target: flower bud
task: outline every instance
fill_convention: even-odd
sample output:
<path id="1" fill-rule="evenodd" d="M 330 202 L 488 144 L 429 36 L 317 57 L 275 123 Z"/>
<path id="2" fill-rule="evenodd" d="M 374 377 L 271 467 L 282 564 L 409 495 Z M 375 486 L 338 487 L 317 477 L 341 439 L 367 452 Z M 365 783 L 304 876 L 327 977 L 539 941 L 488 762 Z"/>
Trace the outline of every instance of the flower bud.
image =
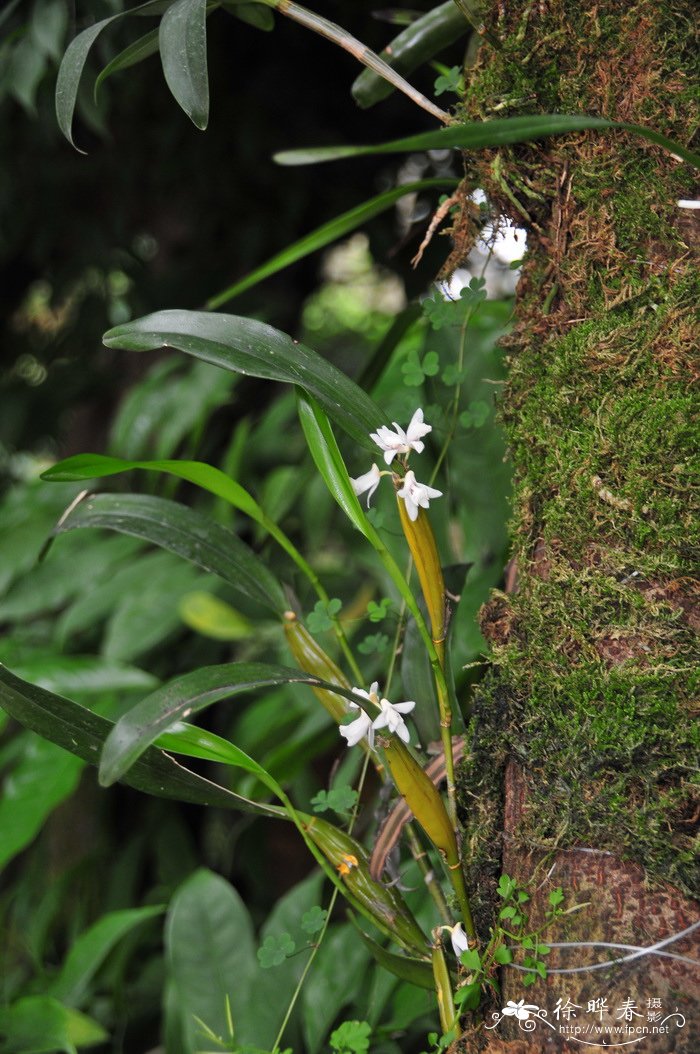
<path id="1" fill-rule="evenodd" d="M 436 650 L 442 665 L 444 661 L 444 648 L 446 603 L 445 588 L 441 565 L 435 537 L 427 513 L 419 507 L 416 519 L 412 520 L 408 513 L 405 501 L 397 498 L 402 528 L 412 555 L 424 597 Z M 394 476 L 395 488 L 399 488 L 402 482 L 400 476 Z"/>

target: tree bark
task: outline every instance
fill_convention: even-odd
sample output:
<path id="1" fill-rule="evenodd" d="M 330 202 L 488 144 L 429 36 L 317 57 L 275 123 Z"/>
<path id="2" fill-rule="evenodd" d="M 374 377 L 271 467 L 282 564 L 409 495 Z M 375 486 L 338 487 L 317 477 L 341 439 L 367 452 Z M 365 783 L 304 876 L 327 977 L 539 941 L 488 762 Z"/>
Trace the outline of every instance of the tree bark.
<path id="1" fill-rule="evenodd" d="M 693 196 L 693 171 L 677 159 L 625 133 L 584 133 L 465 158 L 464 201 L 447 270 L 463 260 L 475 237 L 474 208 L 467 199 L 476 187 L 483 187 L 495 211 L 528 230 L 528 249 L 507 347 L 510 375 L 500 403 L 514 471 L 513 525 L 515 582 L 512 592 L 495 594 L 482 611 L 482 630 L 492 646 L 494 667 L 475 699 L 472 752 L 461 769 L 461 806 L 482 938 L 497 916 L 496 879 L 502 870 L 529 886 L 532 921 L 542 920 L 550 890 L 562 885 L 569 905 L 587 904 L 547 929 L 548 942 L 591 941 L 647 946 L 684 930 L 698 918 L 692 837 L 697 833 L 697 725 L 692 722 L 693 658 L 697 653 L 699 541 L 691 471 L 695 442 L 691 423 L 699 364 L 693 339 L 698 284 L 696 214 L 679 208 L 676 201 Z M 510 0 L 492 4 L 484 20 L 501 42 L 500 50 L 484 45 L 469 75 L 463 107 L 470 120 L 530 112 L 591 113 L 654 127 L 687 144 L 697 123 L 691 37 L 695 8 L 686 1 L 645 0 L 630 6 L 618 0 Z M 650 1000 L 661 1000 L 662 1018 L 678 1009 L 687 1024 L 641 1038 L 629 1048 L 655 1054 L 696 1050 L 700 1011 L 700 969 L 677 960 L 648 955 L 602 971 L 556 974 L 528 989 L 512 967 L 502 971 L 503 998 L 454 1050 L 529 1053 L 542 1049 L 582 1049 L 580 1039 L 565 1046 L 562 1032 L 540 1025 L 528 1036 L 511 1016 L 489 1032 L 490 1012 L 517 998 L 547 1009 L 552 1024 L 557 998 L 580 1006 L 569 1025 L 598 1023 L 587 1002 L 606 997 L 610 1012 L 600 1023 L 652 1027 Z M 583 947 L 551 951 L 550 969 L 588 965 L 625 952 Z M 663 950 L 698 958 L 697 933 Z M 630 1022 L 616 1012 L 626 999 L 637 1007 Z M 635 1036 L 610 1036 L 610 1047 Z"/>

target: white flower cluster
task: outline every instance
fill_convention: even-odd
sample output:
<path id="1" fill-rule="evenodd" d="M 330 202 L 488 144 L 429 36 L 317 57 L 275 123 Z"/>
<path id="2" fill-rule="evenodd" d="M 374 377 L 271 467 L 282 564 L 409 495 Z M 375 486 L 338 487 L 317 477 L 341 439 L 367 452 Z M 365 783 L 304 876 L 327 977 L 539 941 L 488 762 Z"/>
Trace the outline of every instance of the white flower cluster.
<path id="1" fill-rule="evenodd" d="M 397 455 L 408 455 L 412 450 L 421 453 L 425 447 L 421 439 L 431 431 L 433 427 L 423 422 L 423 409 L 417 408 L 405 432 L 395 421 L 393 430 L 386 426 L 381 426 L 376 433 L 370 433 L 370 438 L 383 450 L 385 463 L 389 466 Z M 420 507 L 428 509 L 430 500 L 442 496 L 442 492 L 425 484 L 418 482 L 413 471 L 409 470 L 403 478 L 403 486 L 397 492 L 398 497 L 404 500 L 409 518 L 414 522 L 417 518 Z M 369 471 L 351 481 L 355 494 L 359 496 L 367 492 L 367 506 L 378 486 L 382 475 L 392 474 L 381 470 L 375 462 Z"/>
<path id="2" fill-rule="evenodd" d="M 339 731 L 346 740 L 348 746 L 353 746 L 366 736 L 372 748 L 374 741 L 374 730 L 383 727 L 396 734 L 407 744 L 410 740 L 410 735 L 402 715 L 410 712 L 416 705 L 414 701 L 410 701 L 394 704 L 383 698 L 379 700 L 378 689 L 378 682 L 373 682 L 368 692 L 353 686 L 352 691 L 361 696 L 380 708 L 380 714 L 373 720 L 357 703 L 349 702 L 349 709 L 361 711 L 359 716 L 350 723 L 340 726 Z"/>

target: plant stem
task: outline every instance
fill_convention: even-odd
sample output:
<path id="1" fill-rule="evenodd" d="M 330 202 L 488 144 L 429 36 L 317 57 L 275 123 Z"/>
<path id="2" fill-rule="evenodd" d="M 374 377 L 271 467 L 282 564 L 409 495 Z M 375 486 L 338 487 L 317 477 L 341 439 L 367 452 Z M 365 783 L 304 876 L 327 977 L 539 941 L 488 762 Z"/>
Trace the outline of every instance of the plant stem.
<path id="1" fill-rule="evenodd" d="M 302 989 L 311 966 L 324 939 L 339 892 L 337 884 L 333 890 L 327 911 L 326 917 L 322 928 L 296 986 L 285 1015 L 277 1034 L 272 1050 L 273 1054 L 277 1052 L 283 1035 Z M 358 785 L 358 795 L 348 828 L 348 834 L 352 832 L 358 813 L 361 794 L 368 769 L 369 755 L 365 755 L 364 762 Z"/>
<path id="2" fill-rule="evenodd" d="M 442 110 L 411 85 L 375 53 L 341 27 L 334 23 L 290 0 L 261 0 L 261 2 L 329 40 L 345 50 L 379 76 L 386 80 L 424 110 L 446 125 L 451 119 L 448 113 Z"/>

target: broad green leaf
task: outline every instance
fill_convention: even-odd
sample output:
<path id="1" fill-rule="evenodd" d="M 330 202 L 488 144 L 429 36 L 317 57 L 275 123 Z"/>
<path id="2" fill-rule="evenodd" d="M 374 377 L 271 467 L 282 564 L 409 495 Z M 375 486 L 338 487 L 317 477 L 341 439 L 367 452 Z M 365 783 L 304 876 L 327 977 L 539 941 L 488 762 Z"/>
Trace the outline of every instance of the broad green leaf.
<path id="1" fill-rule="evenodd" d="M 34 650 L 23 652 L 16 658 L 4 655 L 5 649 L 0 645 L 0 661 L 9 661 L 15 674 L 38 686 L 60 694 L 77 695 L 81 697 L 96 696 L 106 693 L 153 690 L 158 684 L 158 679 L 146 671 L 134 666 L 109 661 L 93 655 L 62 655 L 52 651 Z"/>
<path id="2" fill-rule="evenodd" d="M 434 178 L 403 184 L 370 199 L 327 222 L 287 247 L 243 278 L 207 301 L 206 306 L 208 310 L 215 310 L 261 281 L 344 236 L 394 205 L 402 196 L 436 188 L 454 188 L 456 179 Z"/>
<path id="3" fill-rule="evenodd" d="M 175 0 L 163 16 L 159 30 L 159 47 L 165 79 L 175 99 L 197 128 L 203 130 L 207 127 L 209 112 L 209 96 L 206 37 L 206 16 L 207 0 Z"/>
<path id="4" fill-rule="evenodd" d="M 113 726 L 112 722 L 69 700 L 25 682 L 0 664 L 0 707 L 23 726 L 93 765 L 97 765 L 101 748 Z M 241 809 L 261 814 L 278 813 L 275 808 L 251 801 L 191 772 L 157 749 L 151 749 L 136 762 L 123 782 L 137 789 L 155 796 L 198 804 Z"/>
<path id="5" fill-rule="evenodd" d="M 206 571 L 217 574 L 239 592 L 279 614 L 286 610 L 287 604 L 280 585 L 259 558 L 231 530 L 176 502 L 148 496 L 99 494 L 90 496 L 70 509 L 57 525 L 53 534 L 90 527 L 106 528 L 146 540 L 180 556 Z"/>
<path id="6" fill-rule="evenodd" d="M 417 986 L 430 990 L 434 990 L 434 980 L 431 966 L 428 961 L 414 958 L 390 952 L 368 936 L 354 920 L 351 914 L 351 919 L 358 933 L 376 961 L 384 968 L 396 976 Z"/>
<path id="7" fill-rule="evenodd" d="M 77 758 L 49 742 L 27 732 L 12 744 L 18 755 L 13 768 L 4 776 L 2 794 L 0 798 L 0 870 L 36 837 L 50 813 L 76 789 L 84 764 Z"/>
<path id="8" fill-rule="evenodd" d="M 159 48 L 159 29 L 155 28 L 131 43 L 110 61 L 101 71 L 96 79 L 94 89 L 94 97 L 97 102 L 99 88 L 108 77 L 117 72 L 131 67 L 158 52 Z"/>
<path id="9" fill-rule="evenodd" d="M 134 928 L 144 922 L 164 913 L 165 909 L 159 905 L 108 912 L 77 938 L 71 947 L 58 975 L 49 986 L 49 995 L 69 1005 L 79 1005 L 86 994 L 90 981 L 116 944 Z"/>
<path id="10" fill-rule="evenodd" d="M 122 12 L 102 20 L 84 30 L 73 39 L 66 50 L 59 69 L 56 85 L 55 98 L 56 116 L 59 127 L 72 146 L 76 147 L 73 139 L 72 125 L 81 77 L 90 51 L 97 38 L 106 26 L 127 15 L 134 14 L 156 14 L 161 5 L 153 0 L 149 0 L 135 8 Z"/>
<path id="11" fill-rule="evenodd" d="M 93 1046 L 109 1039 L 103 1027 L 82 1013 L 64 1006 L 54 998 L 39 995 L 26 997 L 8 1007 L 0 1008 L 0 1033 L 4 1039 L 2 1050 L 8 1054 L 50 1054 L 57 1051 L 74 1054 L 78 1048 Z"/>
<path id="12" fill-rule="evenodd" d="M 169 908 L 165 931 L 165 938 L 168 972 L 181 1002 L 181 1010 L 192 1045 L 190 1051 L 211 1050 L 211 1045 L 205 1044 L 194 1018 L 199 1019 L 218 1036 L 230 1038 L 226 1005 L 229 1000 L 237 1040 L 245 1035 L 254 1038 L 255 1021 L 262 1011 L 255 999 L 254 982 L 258 970 L 252 926 L 248 911 L 235 889 L 221 877 L 205 869 L 199 869 L 176 892 Z"/>
<path id="13" fill-rule="evenodd" d="M 353 488 L 341 454 L 327 418 L 314 399 L 298 392 L 298 412 L 304 433 L 311 455 L 331 494 L 351 521 L 363 534 L 367 534 L 367 521 Z"/>
<path id="14" fill-rule="evenodd" d="M 451 148 L 469 150 L 500 146 L 588 129 L 596 130 L 617 129 L 629 131 L 665 148 L 695 167 L 700 167 L 700 156 L 649 128 L 586 115 L 532 115 L 452 125 L 448 127 L 381 144 L 366 146 L 321 147 L 286 151 L 275 154 L 274 160 L 283 165 L 300 165 L 375 154 L 398 153 Z"/>
<path id="15" fill-rule="evenodd" d="M 327 932 L 314 963 L 314 968 L 305 982 L 301 996 L 305 1044 L 308 1054 L 317 1054 L 327 1034 L 340 1011 L 354 1001 L 365 978 L 370 961 L 368 950 L 356 938 L 351 925 L 332 925 Z M 342 969 L 338 969 L 338 963 L 342 963 Z"/>
<path id="16" fill-rule="evenodd" d="M 101 651 L 106 660 L 119 662 L 133 662 L 182 631 L 182 622 L 178 609 L 182 599 L 196 589 L 215 589 L 219 582 L 213 575 L 203 576 L 192 566 L 174 558 L 174 565 L 169 566 L 169 574 L 160 573 L 152 578 L 144 578 L 132 592 L 119 598 L 116 607 L 108 619 L 101 644 Z M 154 555 L 167 556 L 171 554 L 159 553 Z"/>
<path id="17" fill-rule="evenodd" d="M 138 547 L 133 539 L 115 537 L 106 539 L 95 536 L 87 546 L 84 538 L 65 538 L 57 547 L 52 560 L 34 565 L 17 581 L 0 602 L 0 622 L 25 621 L 44 613 L 63 607 L 77 596 L 87 593 L 100 582 L 114 573 L 114 569 L 131 556 Z M 79 563 L 81 573 L 76 575 L 76 567 Z M 0 540 L 0 550 L 4 551 Z"/>
<path id="18" fill-rule="evenodd" d="M 110 785 L 121 777 L 150 745 L 176 722 L 186 719 L 220 700 L 264 687 L 273 687 L 288 683 L 304 683 L 332 690 L 351 700 L 355 698 L 351 692 L 339 686 L 334 686 L 303 672 L 285 667 L 259 663 L 231 663 L 222 665 L 201 668 L 174 680 L 142 700 L 119 720 L 105 743 L 100 764 L 100 783 Z M 232 744 L 232 750 L 238 753 L 241 766 L 260 778 L 270 786 L 268 773 Z"/>
<path id="19" fill-rule="evenodd" d="M 136 351 L 157 350 L 164 347 L 173 348 L 231 371 L 299 386 L 316 398 L 326 412 L 360 443 L 370 446 L 368 435 L 382 423 L 383 415 L 372 399 L 344 374 L 316 353 L 275 328 L 256 320 L 224 314 L 171 310 L 156 313 L 108 331 L 102 339 L 107 346 Z"/>
<path id="20" fill-rule="evenodd" d="M 380 57 L 399 73 L 406 76 L 423 63 L 470 31 L 469 24 L 453 0 L 448 0 L 415 20 L 392 40 L 389 46 L 380 53 Z M 351 89 L 353 97 L 360 107 L 368 108 L 387 97 L 395 90 L 391 84 L 372 70 L 366 68 L 355 80 Z"/>
<path id="21" fill-rule="evenodd" d="M 57 629 L 57 638 L 61 644 L 77 633 L 92 631 L 109 616 L 116 618 L 127 600 L 142 589 L 145 583 L 154 588 L 163 587 L 163 595 L 167 597 L 170 576 L 184 566 L 178 557 L 168 552 L 156 551 L 143 554 L 139 553 L 127 564 L 118 568 L 107 580 L 100 582 L 77 599 L 61 616 Z M 47 684 L 53 690 L 63 690 Z M 162 617 L 170 614 L 163 611 Z M 65 689 L 70 695 L 72 690 Z M 35 679 L 28 675 L 29 680 Z"/>
<path id="22" fill-rule="evenodd" d="M 255 634 L 254 626 L 246 618 L 224 601 L 210 593 L 203 591 L 195 591 L 185 595 L 179 603 L 178 614 L 185 624 L 200 634 L 218 640 L 236 641 L 249 638 Z"/>

